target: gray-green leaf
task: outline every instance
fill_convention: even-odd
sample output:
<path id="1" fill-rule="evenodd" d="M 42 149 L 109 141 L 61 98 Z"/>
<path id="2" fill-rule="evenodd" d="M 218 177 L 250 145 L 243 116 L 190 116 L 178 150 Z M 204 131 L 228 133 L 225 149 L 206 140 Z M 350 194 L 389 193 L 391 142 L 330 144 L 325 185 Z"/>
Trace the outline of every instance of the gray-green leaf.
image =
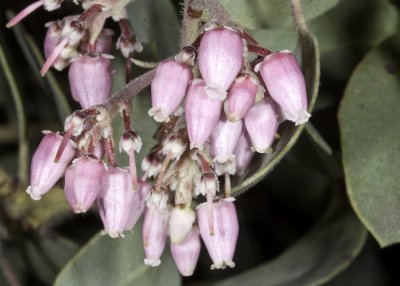
<path id="1" fill-rule="evenodd" d="M 279 0 L 220 0 L 221 4 L 225 7 L 234 20 L 242 25 L 246 28 L 251 29 L 276 27 L 280 26 L 289 27 L 292 25 L 292 16 L 290 10 L 289 1 Z M 336 5 L 340 0 L 303 0 L 303 10 L 305 13 L 305 17 L 307 21 L 317 17 L 317 16 L 321 15 Z"/>
<path id="2" fill-rule="evenodd" d="M 373 50 L 363 59 L 354 72 L 348 84 L 339 112 L 339 118 L 345 175 L 347 188 L 352 205 L 361 220 L 378 241 L 382 247 L 400 242 L 400 190 L 398 176 L 400 168 L 400 123 L 399 119 L 400 109 L 400 35 L 391 38 Z"/>
<path id="3" fill-rule="evenodd" d="M 79 253 L 70 261 L 56 279 L 55 286 L 80 286 L 85 285 L 108 286 L 126 286 L 130 285 L 151 286 L 176 286 L 180 285 L 180 278 L 173 261 L 170 255 L 166 254 L 161 258 L 162 262 L 160 266 L 154 268 L 144 265 L 143 261 L 144 257 L 141 235 L 138 229 L 132 234 L 126 234 L 124 239 L 113 239 L 107 236 L 97 235 L 83 247 Z"/>
<path id="4" fill-rule="evenodd" d="M 345 199 L 343 194 L 338 193 L 333 196 L 326 212 L 319 222 L 312 230 L 296 243 L 288 249 L 280 256 L 271 262 L 265 263 L 251 270 L 239 275 L 234 276 L 222 282 L 217 284 L 217 286 L 234 286 L 238 285 L 257 286 L 312 286 L 321 285 L 331 279 L 345 268 L 355 259 L 365 243 L 366 235 L 365 229 L 353 213 Z"/>

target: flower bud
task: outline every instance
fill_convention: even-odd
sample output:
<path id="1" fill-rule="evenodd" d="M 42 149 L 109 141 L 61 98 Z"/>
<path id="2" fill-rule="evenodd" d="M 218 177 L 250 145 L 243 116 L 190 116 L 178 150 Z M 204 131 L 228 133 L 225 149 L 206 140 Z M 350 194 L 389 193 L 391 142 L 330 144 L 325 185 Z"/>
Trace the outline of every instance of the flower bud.
<path id="1" fill-rule="evenodd" d="M 97 104 L 104 103 L 111 93 L 112 83 L 112 78 L 110 70 L 111 60 L 103 56 L 81 56 L 71 64 L 69 71 L 69 81 L 72 95 L 75 100 L 79 102 L 81 106 L 85 109 Z"/>
<path id="2" fill-rule="evenodd" d="M 161 193 L 153 192 L 150 196 L 147 202 L 147 206 L 144 219 L 143 228 L 143 238 L 144 248 L 146 257 L 143 262 L 147 265 L 154 267 L 158 266 L 161 262 L 160 258 L 163 252 L 165 245 L 167 237 L 168 229 L 168 222 L 170 211 L 169 207 L 167 203 L 168 199 L 167 194 Z"/>
<path id="3" fill-rule="evenodd" d="M 217 124 L 221 114 L 222 104 L 221 100 L 210 99 L 205 92 L 204 87 L 204 81 L 197 79 L 190 83 L 185 106 L 186 125 L 190 143 L 190 148 L 197 148 L 202 149 L 203 145 L 212 133 Z"/>
<path id="4" fill-rule="evenodd" d="M 160 171 L 162 165 L 162 161 L 160 157 L 155 153 L 157 152 L 151 152 L 150 154 L 145 157 L 142 161 L 141 166 L 142 171 L 149 177 L 156 176 Z"/>
<path id="5" fill-rule="evenodd" d="M 129 58 L 131 54 L 135 51 L 139 52 L 140 53 L 143 49 L 143 47 L 140 41 L 135 36 L 127 37 L 126 37 L 122 35 L 118 38 L 116 46 L 118 50 L 119 49 L 120 49 L 122 54 L 125 58 Z"/>
<path id="6" fill-rule="evenodd" d="M 251 142 L 249 137 L 247 133 L 242 133 L 238 141 L 234 151 L 236 167 L 236 171 L 237 175 L 243 175 L 250 163 L 254 155 L 254 152 L 252 152 L 251 147 Z"/>
<path id="7" fill-rule="evenodd" d="M 128 154 L 133 150 L 137 152 L 139 152 L 142 146 L 142 141 L 140 137 L 135 131 L 131 130 L 126 130 L 121 136 L 121 138 L 119 144 L 119 150 L 120 154 L 123 151 Z"/>
<path id="8" fill-rule="evenodd" d="M 104 227 L 103 234 L 108 234 L 110 237 L 115 238 L 120 236 L 123 237 L 123 233 L 126 229 L 134 202 L 134 194 L 131 177 L 129 171 L 125 169 L 114 167 L 109 167 L 102 179 L 103 188 L 98 197 L 96 202 Z"/>
<path id="9" fill-rule="evenodd" d="M 175 134 L 173 135 L 168 137 L 163 143 L 163 148 L 162 150 L 163 154 L 167 155 L 169 154 L 173 160 L 174 159 L 179 158 L 181 154 L 185 151 L 187 144 L 184 143 L 182 138 L 179 134 Z"/>
<path id="10" fill-rule="evenodd" d="M 260 153 L 265 153 L 270 147 L 273 143 L 278 126 L 277 113 L 276 115 L 275 104 L 272 99 L 268 97 L 269 98 L 265 98 L 251 108 L 248 112 L 245 117 L 245 123 L 246 129 L 248 133 L 253 146 L 256 151 Z"/>
<path id="11" fill-rule="evenodd" d="M 191 276 L 193 273 L 197 263 L 200 253 L 201 246 L 199 233 L 197 227 L 192 227 L 189 233 L 183 241 L 179 243 L 175 243 L 171 242 L 171 253 L 177 267 L 179 271 L 182 276 Z"/>
<path id="12" fill-rule="evenodd" d="M 227 99 L 224 103 L 224 110 L 226 115 L 230 121 L 236 121 L 242 119 L 248 111 L 254 104 L 256 99 L 257 92 L 259 92 L 262 88 L 258 81 L 255 78 L 248 75 L 244 75 L 236 78 L 229 91 Z"/>
<path id="13" fill-rule="evenodd" d="M 212 28 L 206 31 L 202 36 L 200 43 L 198 59 L 199 67 L 202 77 L 207 85 L 205 89 L 208 95 L 212 99 L 217 99 L 224 100 L 226 97 L 227 91 L 232 83 L 235 79 L 242 67 L 243 61 L 243 40 L 239 33 L 229 28 L 224 27 L 222 28 Z"/>
<path id="14" fill-rule="evenodd" d="M 201 236 L 205 244 L 209 254 L 214 263 L 211 267 L 211 269 L 223 269 L 227 266 L 233 268 L 236 264 L 232 261 L 234 255 L 239 229 L 238 220 L 233 198 L 223 199 L 214 204 L 213 202 L 212 210 L 209 209 L 207 203 L 200 204 L 197 208 L 197 218 Z M 210 231 L 209 210 L 212 211 L 213 234 Z"/>
<path id="15" fill-rule="evenodd" d="M 210 138 L 211 153 L 215 156 L 214 160 L 218 163 L 225 163 L 230 160 L 234 160 L 233 152 L 240 136 L 243 132 L 243 124 L 242 120 L 232 122 L 227 119 L 225 115 L 222 115 L 219 121 Z"/>
<path id="16" fill-rule="evenodd" d="M 33 200 L 39 200 L 41 196 L 50 190 L 61 177 L 64 173 L 68 165 L 74 157 L 77 150 L 68 142 L 59 160 L 55 162 L 56 155 L 63 138 L 62 136 L 57 133 L 47 131 L 43 131 L 45 135 L 36 150 L 32 158 L 31 165 L 31 172 L 30 181 L 31 185 L 27 188 L 26 192 L 30 195 Z"/>
<path id="17" fill-rule="evenodd" d="M 157 67 L 155 77 L 151 85 L 151 91 L 152 107 L 149 111 L 149 115 L 154 117 L 155 121 L 161 122 L 168 121 L 170 116 L 178 107 L 182 102 L 185 96 L 189 82 L 193 77 L 190 67 L 186 64 L 170 60 L 167 60 L 160 63 Z"/>
<path id="18" fill-rule="evenodd" d="M 213 196 L 218 192 L 219 188 L 219 184 L 218 179 L 216 175 L 212 173 L 206 173 L 201 176 L 200 181 L 197 185 L 196 183 L 195 194 L 196 196 L 200 194 L 204 196 L 208 195 L 206 194 L 210 194 Z"/>
<path id="19" fill-rule="evenodd" d="M 72 165 L 67 168 L 65 175 L 65 184 L 64 191 L 68 202 L 75 213 L 81 213 L 85 212 L 90 208 L 102 189 L 101 179 L 105 174 L 105 166 L 104 162 L 89 156 L 83 156 L 73 161 Z"/>
<path id="20" fill-rule="evenodd" d="M 169 232 L 172 243 L 181 243 L 186 237 L 192 228 L 193 224 L 195 220 L 195 214 L 190 206 L 183 205 L 179 205 L 172 209 L 171 214 L 169 221 Z"/>
<path id="21" fill-rule="evenodd" d="M 303 74 L 294 55 L 286 50 L 267 56 L 262 63 L 258 64 L 255 69 L 257 72 L 260 71 L 261 75 L 272 98 L 279 104 L 286 119 L 293 121 L 297 125 L 307 122 L 311 115 L 307 111 L 307 98 L 305 82 Z"/>

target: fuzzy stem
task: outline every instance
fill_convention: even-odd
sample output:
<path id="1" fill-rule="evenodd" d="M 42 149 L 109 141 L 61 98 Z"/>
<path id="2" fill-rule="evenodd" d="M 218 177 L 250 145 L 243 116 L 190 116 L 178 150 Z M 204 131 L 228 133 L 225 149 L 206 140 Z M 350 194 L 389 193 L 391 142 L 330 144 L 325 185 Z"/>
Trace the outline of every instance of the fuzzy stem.
<path id="1" fill-rule="evenodd" d="M 112 118 L 118 110 L 119 103 L 124 101 L 127 102 L 131 102 L 132 98 L 140 92 L 149 85 L 150 85 L 155 76 L 155 69 L 153 69 L 131 81 L 125 86 L 108 99 L 106 103 L 102 106 L 107 109 Z"/>
<path id="2" fill-rule="evenodd" d="M 108 160 L 109 165 L 113 166 L 111 167 L 116 167 L 117 164 L 116 161 L 112 139 L 113 138 L 109 137 L 104 139 L 104 148 L 106 152 Z"/>
<path id="3" fill-rule="evenodd" d="M 163 163 L 157 180 L 156 187 L 156 191 L 159 192 L 160 192 L 162 182 L 163 178 L 168 166 L 169 162 L 171 161 L 172 155 L 171 153 L 168 153 L 165 158 Z"/>
<path id="4" fill-rule="evenodd" d="M 184 47 L 189 45 L 195 41 L 198 36 L 199 32 L 199 27 L 201 18 L 202 10 L 194 10 L 191 6 L 191 2 L 194 2 L 191 0 L 185 0 L 184 2 L 183 9 L 182 13 L 183 13 L 180 48 L 182 49 Z"/>
<path id="5" fill-rule="evenodd" d="M 301 0 L 290 0 L 292 11 L 296 24 L 298 30 L 300 34 L 303 34 L 307 32 L 308 30 L 304 15 L 303 11 L 302 10 Z"/>

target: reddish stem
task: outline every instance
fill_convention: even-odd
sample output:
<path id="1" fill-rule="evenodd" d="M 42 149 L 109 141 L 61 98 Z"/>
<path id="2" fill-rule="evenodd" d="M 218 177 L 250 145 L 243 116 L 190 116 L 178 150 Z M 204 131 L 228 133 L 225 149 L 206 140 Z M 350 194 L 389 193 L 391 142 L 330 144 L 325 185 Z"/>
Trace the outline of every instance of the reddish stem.
<path id="1" fill-rule="evenodd" d="M 72 135 L 73 127 L 70 127 L 65 133 L 63 138 L 60 144 L 55 157 L 54 162 L 57 163 L 58 163 L 66 146 Z"/>
<path id="2" fill-rule="evenodd" d="M 104 148 L 107 155 L 109 165 L 113 166 L 111 167 L 116 167 L 116 160 L 113 143 L 111 137 L 106 138 L 102 139 L 104 143 Z"/>
<path id="3" fill-rule="evenodd" d="M 252 52 L 264 57 L 269 55 L 273 53 L 274 53 L 274 51 L 267 49 L 257 45 L 249 44 L 248 45 L 248 51 L 251 52 Z"/>
<path id="4" fill-rule="evenodd" d="M 102 7 L 100 4 L 96 4 L 87 9 L 83 14 L 82 13 L 78 19 L 79 22 L 84 22 L 88 20 L 90 18 L 102 12 Z"/>

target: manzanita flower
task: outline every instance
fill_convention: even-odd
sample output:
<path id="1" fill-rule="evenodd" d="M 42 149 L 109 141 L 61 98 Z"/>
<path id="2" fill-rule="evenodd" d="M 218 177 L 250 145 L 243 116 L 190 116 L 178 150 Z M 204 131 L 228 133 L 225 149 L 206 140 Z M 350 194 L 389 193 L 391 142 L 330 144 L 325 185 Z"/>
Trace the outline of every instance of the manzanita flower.
<path id="1" fill-rule="evenodd" d="M 68 165 L 72 160 L 76 154 L 76 150 L 69 141 L 65 147 L 65 148 L 58 161 L 55 161 L 57 152 L 62 141 L 63 141 L 63 137 L 57 133 L 47 131 L 43 131 L 45 135 L 35 152 L 32 158 L 31 165 L 31 172 L 30 181 L 31 185 L 27 188 L 26 192 L 30 195 L 33 200 L 39 200 L 41 196 L 50 190 L 63 175 Z"/>
<path id="2" fill-rule="evenodd" d="M 107 171 L 102 179 L 103 188 L 98 197 L 96 202 L 104 227 L 103 234 L 108 234 L 110 237 L 115 238 L 120 236 L 123 237 L 123 233 L 126 229 L 131 214 L 131 210 L 135 202 L 134 198 L 134 194 L 131 177 L 128 170 L 116 167 L 108 167 Z"/>
<path id="3" fill-rule="evenodd" d="M 235 79 L 242 67 L 243 61 L 243 41 L 241 35 L 232 29 L 227 27 L 217 28 L 211 27 L 205 31 L 200 42 L 198 61 L 201 74 L 206 84 L 206 91 L 210 98 L 224 100 L 226 97 L 227 91 L 232 83 Z"/>
<path id="4" fill-rule="evenodd" d="M 241 175 L 245 172 L 251 161 L 254 155 L 254 153 L 251 149 L 251 142 L 249 137 L 247 133 L 245 131 L 240 137 L 238 141 L 234 151 L 236 167 L 236 173 L 237 175 Z"/>
<path id="5" fill-rule="evenodd" d="M 146 203 L 146 199 L 149 195 L 152 189 L 152 185 L 148 183 L 139 180 L 138 185 L 138 190 L 134 190 L 133 192 L 134 194 L 133 198 L 134 202 L 132 205 L 125 229 L 127 231 L 132 231 L 136 223 L 143 213 L 145 208 Z"/>
<path id="6" fill-rule="evenodd" d="M 229 91 L 228 96 L 224 103 L 224 110 L 226 115 L 230 121 L 236 121 L 242 119 L 248 111 L 254 104 L 256 100 L 256 96 L 258 92 L 262 92 L 262 87 L 256 78 L 246 74 L 236 78 Z"/>
<path id="7" fill-rule="evenodd" d="M 79 102 L 82 108 L 88 108 L 94 105 L 104 103 L 111 93 L 112 83 L 112 78 L 110 68 L 111 62 L 110 58 L 103 55 L 101 56 L 96 55 L 92 56 L 87 55 L 85 56 L 81 56 L 74 61 L 72 63 L 69 70 L 69 81 L 72 95 L 75 100 Z"/>
<path id="8" fill-rule="evenodd" d="M 83 156 L 73 161 L 72 165 L 68 167 L 65 173 L 65 184 L 64 191 L 68 202 L 75 213 L 80 213 L 85 212 L 90 208 L 102 189 L 102 182 L 101 180 L 105 173 L 106 166 L 104 162 L 88 155 L 89 156 Z"/>
<path id="9" fill-rule="evenodd" d="M 195 214 L 191 207 L 186 205 L 178 205 L 172 209 L 169 221 L 169 230 L 170 238 L 172 243 L 181 243 L 186 237 L 192 228 L 193 224 L 195 220 Z"/>
<path id="10" fill-rule="evenodd" d="M 185 111 L 187 130 L 191 148 L 197 148 L 202 149 L 204 144 L 212 133 L 220 118 L 222 107 L 222 102 L 218 99 L 211 99 L 206 93 L 204 89 L 205 84 L 203 80 L 199 79 L 195 79 L 190 83 L 186 101 Z"/>
<path id="11" fill-rule="evenodd" d="M 151 91 L 152 107 L 149 111 L 149 115 L 154 117 L 155 121 L 161 122 L 168 121 L 171 114 L 176 111 L 176 110 L 182 102 L 185 96 L 189 82 L 193 77 L 193 75 L 190 67 L 186 64 L 171 60 L 167 60 L 160 63 L 157 67 L 155 77 L 151 85 Z"/>
<path id="12" fill-rule="evenodd" d="M 170 214 L 170 208 L 167 202 L 168 200 L 167 194 L 164 193 L 152 192 L 147 202 L 147 206 L 144 218 L 143 229 L 143 240 L 145 253 L 146 257 L 144 261 L 145 264 L 154 267 L 158 266 L 161 262 L 160 258 L 163 252 L 165 245 L 167 237 L 168 231 L 168 221 Z"/>
<path id="13" fill-rule="evenodd" d="M 199 232 L 197 227 L 192 227 L 189 233 L 183 241 L 179 243 L 175 243 L 171 242 L 171 253 L 179 272 L 183 276 L 191 276 L 193 273 L 197 263 L 200 254 L 201 244 L 200 239 Z"/>
<path id="14" fill-rule="evenodd" d="M 244 119 L 246 128 L 252 143 L 254 150 L 260 153 L 264 153 L 268 151 L 273 142 L 278 126 L 278 121 L 276 112 L 275 108 L 275 104 L 270 97 L 266 97 L 257 104 L 256 104 L 249 110 Z"/>
<path id="15" fill-rule="evenodd" d="M 233 202 L 235 198 L 225 198 L 213 204 L 211 209 L 209 208 L 207 203 L 204 203 L 198 206 L 197 211 L 197 217 L 201 236 L 207 248 L 209 254 L 214 263 L 211 267 L 211 269 L 223 269 L 227 266 L 233 268 L 235 265 L 233 258 L 236 246 L 238 236 L 239 228 L 238 220 L 236 210 Z M 208 214 L 212 210 L 212 215 Z"/>
<path id="16" fill-rule="evenodd" d="M 218 163 L 225 163 L 229 161 L 234 161 L 234 155 L 233 157 L 234 150 L 240 136 L 243 132 L 243 124 L 242 120 L 232 122 L 227 119 L 225 115 L 222 115 L 219 121 L 210 138 L 211 153 L 215 156 L 214 160 Z"/>
<path id="17" fill-rule="evenodd" d="M 257 65 L 255 69 L 257 72 L 260 71 L 262 77 L 271 96 L 279 105 L 285 118 L 293 122 L 297 125 L 307 122 L 311 115 L 307 111 L 307 96 L 305 82 L 303 74 L 295 57 L 290 51 L 285 50 L 280 52 L 274 53 L 266 57 L 263 62 Z"/>

